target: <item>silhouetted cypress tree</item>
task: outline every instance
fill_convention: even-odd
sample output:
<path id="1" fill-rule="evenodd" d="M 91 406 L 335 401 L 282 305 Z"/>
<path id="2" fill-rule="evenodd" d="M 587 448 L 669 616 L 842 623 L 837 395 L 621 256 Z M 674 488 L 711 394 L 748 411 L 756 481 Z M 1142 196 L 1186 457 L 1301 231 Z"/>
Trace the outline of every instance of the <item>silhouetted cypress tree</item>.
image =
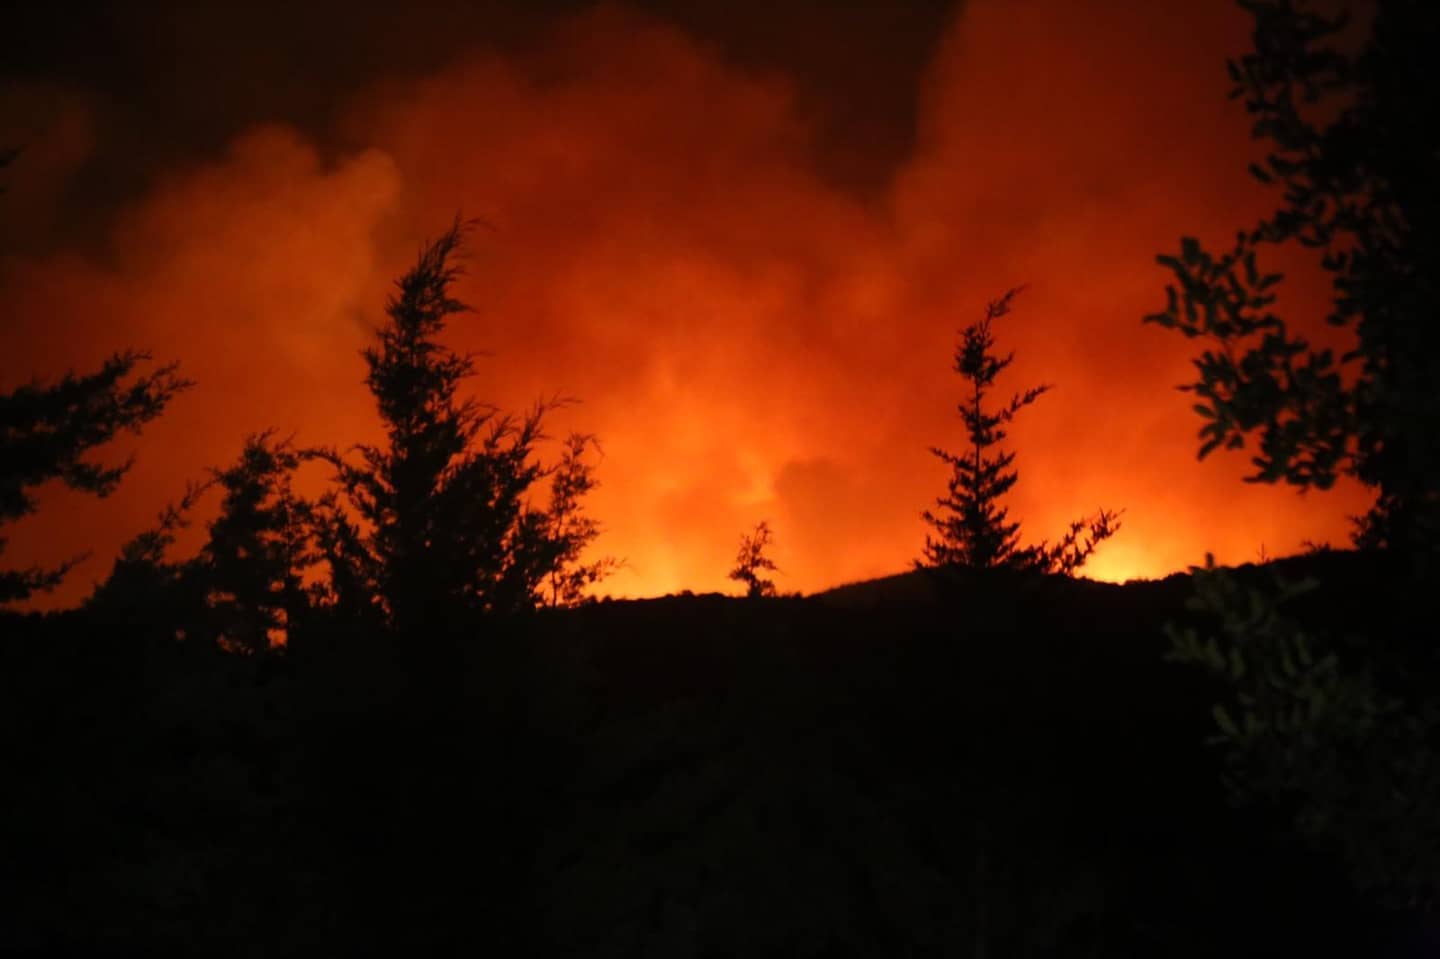
<path id="1" fill-rule="evenodd" d="M 534 457 L 544 416 L 556 404 L 543 402 L 517 417 L 460 397 L 459 384 L 473 374 L 473 357 L 456 354 L 437 341 L 450 317 L 469 309 L 449 292 L 460 271 L 454 263 L 466 226 L 458 221 L 423 251 L 414 267 L 399 280 L 387 306 L 387 321 L 377 332 L 379 344 L 364 351 L 369 385 L 388 436 L 384 446 L 358 445 L 359 463 L 353 463 L 332 450 L 317 453 L 335 466 L 343 495 L 322 502 L 320 546 L 331 567 L 335 595 L 375 606 L 392 626 L 402 629 L 446 622 L 461 613 L 503 613 L 536 607 L 549 577 L 575 557 L 575 536 L 588 543 L 595 529 L 575 523 L 577 504 L 567 506 L 569 521 L 558 528 L 553 515 L 529 502 L 533 487 L 551 472 Z M 567 488 L 577 497 L 583 490 L 575 479 L 588 468 L 578 459 L 570 461 Z M 358 523 L 347 515 L 346 504 L 357 514 Z"/>
<path id="2" fill-rule="evenodd" d="M 942 512 L 925 511 L 922 516 L 939 534 L 926 539 L 925 561 L 928 565 L 979 568 L 1001 567 L 1071 573 L 1084 563 L 1099 543 L 1119 530 L 1118 514 L 1102 509 L 1092 519 L 1075 521 L 1057 543 L 1020 547 L 1018 522 L 1011 521 L 1001 500 L 1019 478 L 1012 466 L 1016 454 L 999 448 L 1007 434 L 1005 428 L 1019 412 L 1053 387 L 1044 384 L 1013 395 L 1009 402 L 992 409 L 986 402 L 999 374 L 1012 364 L 1015 354 L 995 355 L 992 323 L 1010 312 L 1012 300 L 1021 290 L 1016 287 L 987 305 L 985 318 L 962 329 L 953 369 L 968 381 L 970 394 L 958 408 L 966 427 L 970 449 L 958 455 L 933 446 L 932 453 L 953 467 L 946 495 L 936 501 Z"/>
<path id="3" fill-rule="evenodd" d="M 179 533 L 190 524 L 188 517 L 198 500 L 211 488 L 211 482 L 191 484 L 178 502 L 165 505 L 154 526 L 124 543 L 108 575 L 98 585 L 82 607 L 96 620 L 107 624 L 141 627 L 149 634 L 163 639 L 187 639 L 211 634 L 206 588 L 197 560 L 172 561 L 167 555 Z"/>
<path id="4" fill-rule="evenodd" d="M 734 567 L 729 574 L 729 578 L 745 584 L 747 597 L 753 598 L 776 595 L 775 581 L 763 575 L 768 571 L 778 571 L 778 567 L 768 555 L 768 551 L 773 544 L 773 535 L 767 521 L 761 521 L 750 534 L 742 535 Z"/>
<path id="5" fill-rule="evenodd" d="M 310 605 L 304 581 L 305 571 L 319 559 L 311 541 L 311 506 L 292 491 L 292 475 L 302 458 L 289 441 L 276 441 L 268 431 L 248 438 L 238 461 L 226 469 L 212 471 L 213 481 L 223 492 L 219 515 L 209 525 L 209 537 L 199 559 L 208 589 L 206 594 L 217 639 L 224 647 L 253 653 L 262 652 L 281 640 L 302 620 Z"/>
<path id="6" fill-rule="evenodd" d="M 212 470 L 207 481 L 190 485 L 182 499 L 162 510 L 157 525 L 124 544 L 111 572 L 87 602 L 87 609 L 111 621 L 150 625 L 156 632 L 215 644 L 228 651 L 255 654 L 288 637 L 312 609 L 311 593 L 321 588 L 305 584 L 305 574 L 318 563 L 311 503 L 293 493 L 291 478 L 304 455 L 268 432 L 248 437 L 239 458 L 229 467 Z M 173 560 L 167 555 L 200 497 L 217 487 L 223 492 L 217 516 L 207 524 L 208 536 L 199 552 L 187 559 Z"/>
<path id="7" fill-rule="evenodd" d="M 338 621 L 369 625 L 383 619 L 383 608 L 375 585 L 379 580 L 376 559 L 369 550 L 365 535 L 344 509 L 343 496 L 332 489 L 319 498 L 312 511 L 313 527 L 317 552 L 330 575 L 316 585 L 317 599 L 330 617 Z"/>
<path id="8" fill-rule="evenodd" d="M 0 395 L 0 526 L 34 512 L 36 505 L 31 490 L 56 478 L 69 487 L 103 497 L 112 492 L 130 466 L 130 461 L 109 467 L 86 457 L 124 430 L 136 432 L 162 412 L 175 395 L 190 384 L 177 376 L 175 364 L 163 366 L 145 375 L 131 378 L 137 366 L 151 357 L 145 353 L 127 352 L 114 355 L 97 370 L 80 376 L 70 372 L 54 385 L 29 384 Z M 0 570 L 0 603 L 19 601 L 58 585 L 75 560 L 53 569 Z"/>

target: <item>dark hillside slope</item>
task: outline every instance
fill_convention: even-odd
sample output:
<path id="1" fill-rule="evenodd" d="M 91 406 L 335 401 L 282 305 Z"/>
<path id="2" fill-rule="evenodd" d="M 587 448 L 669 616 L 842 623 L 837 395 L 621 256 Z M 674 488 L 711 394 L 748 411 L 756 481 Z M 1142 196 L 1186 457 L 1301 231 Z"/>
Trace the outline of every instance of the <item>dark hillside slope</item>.
<path id="1" fill-rule="evenodd" d="M 628 955 L 652 940 L 689 944 L 673 954 L 909 955 L 1153 955 L 1382 954 L 1392 924 L 1353 899 L 1337 866 L 1301 848 L 1272 817 L 1226 806 L 1215 758 L 1204 746 L 1215 691 L 1192 673 L 1163 663 L 1162 623 L 1183 618 L 1188 578 L 1117 585 L 996 575 L 937 582 L 917 572 L 801 599 L 743 601 L 707 596 L 596 605 L 554 620 L 588 665 L 590 712 L 571 789 L 554 815 L 568 827 L 550 836 L 541 867 L 553 953 Z"/>
<path id="2" fill-rule="evenodd" d="M 1186 577 L 1121 586 L 1059 579 L 982 575 L 937 581 L 916 573 L 807 598 L 740 600 L 713 595 L 598 603 L 454 636 L 462 654 L 441 668 L 416 671 L 405 638 L 336 633 L 328 642 L 260 662 L 157 639 L 146 625 L 95 622 L 83 613 L 7 619 L 0 647 L 0 744 L 11 775 L 0 841 L 7 854 L 0 954 L 279 956 L 486 953 L 510 956 L 1423 956 L 1408 919 L 1371 908 L 1350 891 L 1339 865 L 1291 840 L 1280 815 L 1228 807 L 1206 739 L 1215 692 L 1200 675 L 1164 663 L 1163 622 L 1185 617 Z M 1314 596 L 1310 615 L 1343 628 L 1349 588 L 1405 616 L 1382 571 L 1343 556 L 1319 558 L 1328 582 L 1352 585 Z"/>

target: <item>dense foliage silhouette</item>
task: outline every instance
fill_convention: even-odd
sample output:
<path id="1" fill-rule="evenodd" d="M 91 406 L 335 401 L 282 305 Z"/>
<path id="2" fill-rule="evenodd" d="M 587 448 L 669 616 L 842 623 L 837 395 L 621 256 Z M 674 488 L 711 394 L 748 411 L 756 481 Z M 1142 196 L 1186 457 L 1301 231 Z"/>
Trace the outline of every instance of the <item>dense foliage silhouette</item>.
<path id="1" fill-rule="evenodd" d="M 582 508 L 594 485 L 595 438 L 574 433 L 549 467 L 538 456 L 550 402 L 510 415 L 461 396 L 474 361 L 443 346 L 446 325 L 466 309 L 451 293 L 466 228 L 456 222 L 402 276 L 364 363 L 386 439 L 346 451 L 304 448 L 272 431 L 255 435 L 122 548 L 109 574 L 80 607 L 39 613 L 0 604 L 0 851 L 0 955 L 43 956 L 650 956 L 1423 957 L 1440 950 L 1435 926 L 1415 909 L 1436 874 L 1435 649 L 1415 626 L 1432 615 L 1434 590 L 1389 531 L 1382 551 L 1321 550 L 1268 564 L 1111 586 L 1069 576 L 1119 524 L 1110 511 L 1077 523 L 1058 542 L 1025 547 L 1000 501 L 1017 479 L 1004 427 L 1047 387 L 986 403 L 1010 356 L 996 356 L 990 322 L 1007 314 L 1014 290 L 963 333 L 955 368 L 969 383 L 967 454 L 936 453 L 954 470 L 925 557 L 949 575 L 916 571 L 821 593 L 751 602 L 717 595 L 584 601 L 617 561 L 590 556 L 601 529 Z M 143 354 L 122 354 L 96 373 L 0 395 L 0 523 L 33 511 L 35 486 L 53 478 L 104 496 L 126 469 L 91 458 L 116 433 L 148 424 L 186 384 L 171 366 L 137 376 Z M 754 597 L 774 594 L 771 528 L 762 522 L 743 539 L 732 576 Z M 63 571 L 29 570 L 1 578 L 12 600 L 51 584 Z M 197 551 L 177 557 L 181 531 L 214 494 Z M 301 471 L 318 462 L 334 471 L 332 487 L 302 496 Z M 1288 5 L 1250 3 L 1263 17 L 1293 16 Z"/>
<path id="2" fill-rule="evenodd" d="M 1415 654 L 1395 642 L 1415 625 L 1385 614 L 1359 626 L 1364 631 L 1337 637 L 1333 624 L 1307 623 L 1297 617 L 1298 600 L 1317 590 L 1321 582 L 1314 577 L 1292 580 L 1280 574 L 1272 582 L 1246 583 L 1212 564 L 1193 571 L 1197 592 L 1188 605 L 1209 620 L 1204 627 L 1170 628 L 1173 661 L 1200 666 L 1223 683 L 1229 694 L 1212 709 L 1219 733 L 1210 741 L 1224 748 L 1227 785 L 1232 796 L 1243 802 L 1271 804 L 1288 811 L 1301 833 L 1346 861 L 1357 884 L 1409 907 L 1434 908 L 1440 855 L 1440 814 L 1435 783 L 1440 770 L 1438 723 L 1430 663 L 1417 674 Z"/>
<path id="3" fill-rule="evenodd" d="M 293 492 L 293 477 L 302 457 L 289 441 L 276 441 L 272 433 L 264 433 L 248 438 L 238 461 L 226 469 L 214 471 L 212 480 L 223 492 L 219 515 L 209 526 L 209 536 L 200 556 L 208 602 L 216 620 L 215 642 L 256 654 L 286 640 L 291 629 L 302 629 L 313 604 L 304 579 L 319 560 L 312 534 L 313 506 Z"/>
<path id="4" fill-rule="evenodd" d="M 918 574 L 816 596 L 751 603 L 715 595 L 601 603 L 490 621 L 443 675 L 409 672 L 393 639 L 345 626 L 334 643 L 254 655 L 184 639 L 100 605 L 45 616 L 6 614 L 0 654 L 0 746 L 12 772 L 0 828 L 8 894 L 0 953 L 57 955 L 365 955 L 477 951 L 553 956 L 660 954 L 1165 956 L 1426 955 L 1413 919 L 1358 898 L 1335 857 L 1297 845 L 1262 809 L 1229 807 L 1219 787 L 1220 762 L 1201 745 L 1212 684 L 1161 661 L 1163 622 L 1204 624 L 1184 607 L 1188 578 L 1119 586 L 990 570 L 938 581 Z M 1424 605 L 1349 552 L 1304 561 L 1394 604 L 1400 615 Z M 1296 610 L 1304 622 L 1354 623 L 1358 614 L 1310 593 Z"/>
<path id="5" fill-rule="evenodd" d="M 400 279 L 386 309 L 387 321 L 377 332 L 378 344 L 365 350 L 368 384 L 387 432 L 384 446 L 357 445 L 358 462 L 330 449 L 314 453 L 334 466 L 342 495 L 325 499 L 318 511 L 325 560 L 345 600 L 378 611 L 398 631 L 422 631 L 467 616 L 532 609 L 542 602 L 547 585 L 553 599 L 571 601 L 611 568 L 605 561 L 581 566 L 580 555 L 599 532 L 580 512 L 580 499 L 594 484 L 584 453 L 592 440 L 581 435 L 571 438 L 557 473 L 541 465 L 536 454 L 545 415 L 559 401 L 541 402 L 522 415 L 512 415 L 459 396 L 460 384 L 474 373 L 473 357 L 458 355 L 437 341 L 450 318 L 469 309 L 450 294 L 466 225 L 459 221 L 423 250 L 415 266 Z M 554 472 L 554 501 L 548 510 L 530 502 L 535 486 Z"/>
<path id="6" fill-rule="evenodd" d="M 1178 253 L 1158 257 L 1174 277 L 1166 308 L 1146 319 L 1214 344 L 1196 359 L 1196 410 L 1204 419 L 1200 455 L 1258 440 L 1251 480 L 1327 488 L 1340 475 L 1352 476 L 1377 490 L 1377 501 L 1356 532 L 1360 545 L 1403 547 L 1433 559 L 1440 528 L 1440 346 L 1434 318 L 1440 308 L 1440 188 L 1435 169 L 1440 133 L 1425 119 L 1440 111 L 1440 81 L 1429 65 L 1440 36 L 1440 9 L 1422 0 L 1379 0 L 1368 23 L 1284 0 L 1244 0 L 1254 20 L 1254 49 L 1228 64 L 1234 92 L 1254 118 L 1253 133 L 1270 151 L 1251 173 L 1281 194 L 1276 212 L 1238 233 L 1233 247 L 1217 255 L 1187 236 Z M 1281 245 L 1311 248 L 1333 287 L 1326 323 L 1347 332 L 1342 351 L 1314 346 L 1304 327 L 1272 310 L 1282 274 L 1262 272 L 1258 257 Z"/>
<path id="7" fill-rule="evenodd" d="M 56 479 L 70 488 L 104 497 L 114 490 L 128 469 L 129 460 L 111 466 L 91 455 L 123 431 L 137 432 L 159 415 L 188 382 L 178 376 L 176 365 L 165 365 L 141 374 L 136 369 L 151 358 L 143 352 L 125 352 L 110 357 L 98 370 L 78 375 L 72 371 L 51 385 L 34 382 L 0 395 L 0 527 L 30 514 L 36 509 L 35 488 Z M 74 561 L 52 568 L 0 569 L 0 604 L 19 601 L 57 586 Z"/>
<path id="8" fill-rule="evenodd" d="M 1182 388 L 1197 395 L 1202 458 L 1217 448 L 1238 449 L 1259 440 L 1249 480 L 1325 489 L 1341 476 L 1353 477 L 1376 491 L 1375 505 L 1356 522 L 1355 544 L 1374 553 L 1370 561 L 1417 596 L 1434 596 L 1440 569 L 1440 343 L 1437 333 L 1440 208 L 1436 129 L 1423 119 L 1440 110 L 1440 83 L 1429 65 L 1440 36 L 1440 8 L 1410 0 L 1381 0 L 1362 18 L 1332 15 L 1284 0 L 1244 0 L 1254 20 L 1253 49 L 1229 64 L 1234 97 L 1241 98 L 1269 152 L 1251 173 L 1281 194 L 1276 212 L 1238 234 L 1232 249 L 1216 255 L 1188 236 L 1178 254 L 1158 257 L 1173 276 L 1165 309 L 1145 319 L 1212 344 L 1195 362 L 1198 379 Z M 1215 709 L 1233 795 L 1284 810 L 1303 834 L 1344 858 L 1357 882 L 1409 907 L 1440 905 L 1440 719 L 1440 657 L 1429 638 L 1432 611 L 1401 619 L 1343 579 L 1240 586 L 1223 570 L 1197 568 L 1195 606 L 1210 616 L 1204 628 L 1173 631 L 1173 657 L 1221 677 L 1225 694 Z M 1333 286 L 1326 320 L 1348 343 L 1338 355 L 1273 309 L 1283 276 L 1261 271 L 1259 256 L 1281 245 L 1312 249 Z M 1369 611 L 1349 634 L 1326 622 L 1303 627 L 1289 612 L 1297 593 L 1319 586 Z"/>

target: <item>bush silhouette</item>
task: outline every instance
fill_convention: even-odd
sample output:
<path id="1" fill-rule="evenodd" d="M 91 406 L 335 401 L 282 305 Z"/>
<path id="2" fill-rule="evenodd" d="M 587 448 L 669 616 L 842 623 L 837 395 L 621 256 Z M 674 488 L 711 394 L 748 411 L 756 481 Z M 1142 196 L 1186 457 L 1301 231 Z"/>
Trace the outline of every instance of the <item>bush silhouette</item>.
<path id="1" fill-rule="evenodd" d="M 779 570 L 767 553 L 773 544 L 773 534 L 767 521 L 760 521 L 751 533 L 742 536 L 734 567 L 729 573 L 729 578 L 745 585 L 747 597 L 753 598 L 776 595 L 774 579 L 766 578 L 765 573 Z"/>
<path id="2" fill-rule="evenodd" d="M 1249 169 L 1257 180 L 1281 193 L 1275 213 L 1238 232 L 1232 248 L 1214 254 L 1193 237 L 1183 237 L 1178 253 L 1157 257 L 1172 275 L 1165 308 L 1144 319 L 1211 344 L 1195 361 L 1197 379 L 1182 388 L 1197 396 L 1202 458 L 1217 449 L 1240 449 L 1255 442 L 1251 480 L 1325 489 L 1343 474 L 1374 488 L 1378 500 L 1356 529 L 1359 546 L 1401 548 L 1433 564 L 1440 541 L 1440 350 L 1440 294 L 1433 279 L 1440 271 L 1440 201 L 1434 166 L 1440 133 L 1422 118 L 1440 110 L 1440 82 L 1430 64 L 1440 32 L 1440 10 L 1428 3 L 1380 2 L 1360 45 L 1341 35 L 1352 29 L 1352 18 L 1262 0 L 1243 4 L 1254 18 L 1254 49 L 1228 64 L 1233 98 L 1241 98 L 1269 152 Z M 1257 257 L 1276 246 L 1310 248 L 1333 286 L 1325 323 L 1350 333 L 1351 345 L 1339 353 L 1313 345 L 1309 336 L 1272 309 L 1283 275 L 1262 270 Z"/>

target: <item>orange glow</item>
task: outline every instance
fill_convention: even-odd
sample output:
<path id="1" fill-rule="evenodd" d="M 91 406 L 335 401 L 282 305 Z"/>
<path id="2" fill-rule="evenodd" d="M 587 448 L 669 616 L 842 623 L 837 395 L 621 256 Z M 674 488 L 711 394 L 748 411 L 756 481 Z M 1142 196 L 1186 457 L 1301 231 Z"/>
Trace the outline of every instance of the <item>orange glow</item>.
<path id="1" fill-rule="evenodd" d="M 273 426 L 305 443 L 346 444 L 375 435 L 359 354 L 392 279 L 458 209 L 489 224 L 474 236 L 462 294 L 478 311 L 451 331 L 457 347 L 487 351 L 473 388 L 481 398 L 516 408 L 556 390 L 582 399 L 551 424 L 598 433 L 606 453 L 590 509 L 607 527 L 599 548 L 629 561 L 607 586 L 617 596 L 723 589 L 739 535 L 764 517 L 775 530 L 780 589 L 809 591 L 904 569 L 919 556 L 925 533 L 919 514 L 941 490 L 946 471 L 927 448 L 959 444 L 958 380 L 948 367 L 955 332 L 1006 286 L 1031 285 L 996 332 L 1017 355 L 1012 385 L 1051 381 L 1058 387 L 1017 421 L 1012 436 L 1021 478 L 1009 505 L 1030 540 L 1057 535 L 1069 519 L 1103 506 L 1125 509 L 1123 528 L 1086 571 L 1104 580 L 1162 576 L 1214 554 L 1231 563 L 1295 551 L 1304 539 L 1345 541 L 1348 515 L 1365 508 L 1360 489 L 1308 494 L 1242 484 L 1243 455 L 1194 462 L 1196 420 L 1176 384 L 1188 380 L 1194 345 L 1139 321 L 1162 303 L 1165 275 L 1152 261 L 1187 232 L 1221 243 L 1266 206 L 1244 169 L 1252 153 L 1244 112 L 1227 99 L 1223 57 L 1246 46 L 1246 16 L 1227 5 L 970 0 L 929 68 L 917 147 L 879 196 L 853 196 L 819 176 L 807 127 L 783 78 L 742 73 L 676 30 L 616 7 L 580 15 L 525 57 L 475 56 L 420 81 L 357 92 L 342 121 L 354 151 L 324 158 L 298 131 L 266 126 L 239 136 L 222 159 L 166 178 L 121 216 L 103 252 L 0 257 L 0 283 L 7 305 L 5 385 L 88 365 L 126 345 L 178 360 L 197 385 L 134 445 L 138 465 L 116 496 L 103 503 L 58 492 L 13 532 L 6 560 L 50 562 L 89 547 L 95 553 L 53 601 L 76 600 L 107 570 L 112 552 L 208 466 L 230 461 L 246 433 Z M 85 105 L 57 106 L 53 134 L 77 150 Z"/>

